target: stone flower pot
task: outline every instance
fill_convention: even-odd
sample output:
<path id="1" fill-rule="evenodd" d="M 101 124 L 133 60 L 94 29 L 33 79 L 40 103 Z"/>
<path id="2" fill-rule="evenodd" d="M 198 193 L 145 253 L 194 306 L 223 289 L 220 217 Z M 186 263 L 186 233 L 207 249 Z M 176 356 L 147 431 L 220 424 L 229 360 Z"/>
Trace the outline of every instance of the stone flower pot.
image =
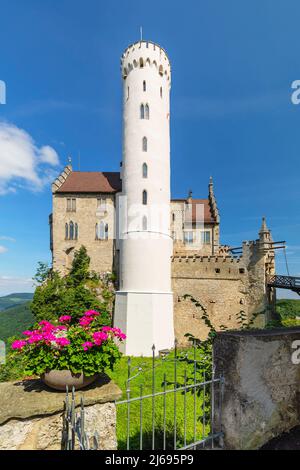
<path id="1" fill-rule="evenodd" d="M 83 373 L 74 375 L 68 370 L 53 370 L 49 372 L 41 375 L 41 380 L 48 386 L 53 389 L 62 391 L 66 391 L 66 385 L 71 392 L 73 386 L 77 390 L 81 389 L 88 386 L 95 381 L 98 376 L 98 374 L 91 376 L 86 377 Z"/>

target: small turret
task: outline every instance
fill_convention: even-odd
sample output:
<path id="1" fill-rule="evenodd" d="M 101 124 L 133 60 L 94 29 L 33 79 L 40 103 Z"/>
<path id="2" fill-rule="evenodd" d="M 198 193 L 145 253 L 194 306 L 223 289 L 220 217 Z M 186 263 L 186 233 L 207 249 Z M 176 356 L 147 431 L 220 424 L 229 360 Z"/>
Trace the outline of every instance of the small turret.
<path id="1" fill-rule="evenodd" d="M 264 216 L 262 219 L 262 224 L 259 233 L 259 240 L 263 243 L 272 241 L 271 232 L 269 228 L 267 226 L 266 219 Z"/>
<path id="2" fill-rule="evenodd" d="M 216 221 L 218 223 L 220 223 L 220 218 L 214 191 L 213 179 L 211 175 L 209 185 L 209 202 L 211 210 L 212 216 Z"/>

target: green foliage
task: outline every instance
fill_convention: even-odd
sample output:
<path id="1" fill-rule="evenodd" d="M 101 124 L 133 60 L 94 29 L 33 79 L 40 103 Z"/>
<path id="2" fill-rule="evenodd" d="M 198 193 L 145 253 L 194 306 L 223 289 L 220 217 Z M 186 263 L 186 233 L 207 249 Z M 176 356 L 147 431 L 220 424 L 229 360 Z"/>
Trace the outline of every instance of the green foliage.
<path id="1" fill-rule="evenodd" d="M 31 307 L 33 314 L 38 322 L 42 320 L 54 321 L 62 315 L 71 315 L 75 322 L 87 310 L 96 310 L 101 311 L 101 318 L 104 324 L 108 324 L 111 322 L 110 307 L 110 303 L 113 293 L 106 286 L 111 284 L 111 279 L 106 279 L 106 282 L 94 273 L 89 272 L 90 259 L 87 254 L 86 248 L 82 246 L 75 254 L 70 272 L 63 278 L 58 272 L 50 270 L 45 264 L 39 262 L 39 267 L 35 279 L 42 283 L 36 289 Z M 99 301 L 99 290 L 103 298 Z"/>
<path id="2" fill-rule="evenodd" d="M 276 310 L 282 319 L 293 318 L 300 317 L 300 300 L 294 299 L 281 299 L 276 301 Z"/>
<path id="3" fill-rule="evenodd" d="M 7 341 L 9 337 L 22 333 L 26 329 L 30 327 L 34 322 L 34 318 L 31 311 L 30 306 L 30 302 L 26 302 L 22 304 L 15 307 L 9 308 L 5 310 L 0 313 L 0 340 Z"/>

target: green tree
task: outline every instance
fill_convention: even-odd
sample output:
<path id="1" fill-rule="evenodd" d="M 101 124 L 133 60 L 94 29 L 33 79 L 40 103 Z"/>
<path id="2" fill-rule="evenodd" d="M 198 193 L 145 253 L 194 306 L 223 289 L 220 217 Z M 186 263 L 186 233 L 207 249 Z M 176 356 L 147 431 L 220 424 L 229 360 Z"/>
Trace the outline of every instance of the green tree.
<path id="1" fill-rule="evenodd" d="M 90 259 L 84 246 L 82 246 L 79 250 L 75 252 L 73 262 L 69 273 L 63 277 L 57 272 L 50 269 L 42 263 L 39 264 L 35 280 L 41 284 L 36 288 L 31 306 L 32 313 L 38 322 L 42 320 L 55 321 L 62 315 L 71 315 L 75 322 L 86 310 L 96 310 L 101 312 L 101 317 L 103 324 L 111 324 L 110 303 L 106 296 L 101 296 L 102 291 L 106 293 L 107 289 L 103 280 L 94 273 L 89 271 Z M 101 301 L 99 298 L 100 293 Z"/>

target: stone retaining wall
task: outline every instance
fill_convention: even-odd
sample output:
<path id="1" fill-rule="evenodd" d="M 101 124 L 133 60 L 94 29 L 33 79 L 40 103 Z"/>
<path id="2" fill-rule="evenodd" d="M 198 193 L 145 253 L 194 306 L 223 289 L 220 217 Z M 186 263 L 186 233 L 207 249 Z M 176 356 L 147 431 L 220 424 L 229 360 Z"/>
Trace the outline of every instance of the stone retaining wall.
<path id="1" fill-rule="evenodd" d="M 224 372 L 225 384 L 221 420 L 219 415 L 216 416 L 216 423 L 218 430 L 222 429 L 225 435 L 224 440 L 225 448 L 232 449 L 258 449 L 274 437 L 300 424 L 300 364 L 293 364 L 292 355 L 295 351 L 293 342 L 299 340 L 298 350 L 300 346 L 300 328 L 282 329 L 268 330 L 251 330 L 219 333 L 214 342 L 214 361 L 217 375 Z"/>
<path id="2" fill-rule="evenodd" d="M 26 380 L 21 382 L 8 382 L 0 384 L 1 409 L 0 414 L 0 450 L 60 450 L 61 444 L 65 393 L 50 390 L 38 380 Z M 85 404 L 85 430 L 90 438 L 97 430 L 99 437 L 100 450 L 117 450 L 116 427 L 116 407 L 114 401 L 120 398 L 122 393 L 118 386 L 111 381 L 107 376 L 103 375 L 91 386 L 86 390 L 76 391 L 76 406 L 78 406 L 82 396 Z"/>

